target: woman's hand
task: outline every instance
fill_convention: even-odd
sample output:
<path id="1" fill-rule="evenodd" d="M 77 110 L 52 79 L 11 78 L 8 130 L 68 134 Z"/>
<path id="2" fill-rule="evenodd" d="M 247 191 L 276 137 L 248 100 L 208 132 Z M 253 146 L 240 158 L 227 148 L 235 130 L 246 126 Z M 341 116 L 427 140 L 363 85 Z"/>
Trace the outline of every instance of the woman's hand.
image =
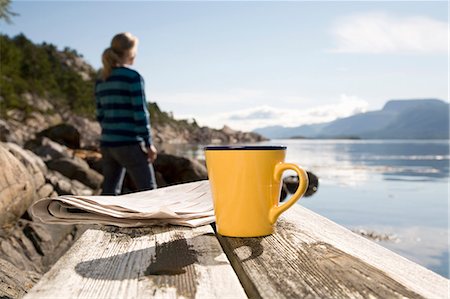
<path id="1" fill-rule="evenodd" d="M 157 150 L 153 144 L 151 145 L 150 146 L 147 151 L 148 159 L 149 162 L 152 163 L 156 160 L 157 156 Z"/>

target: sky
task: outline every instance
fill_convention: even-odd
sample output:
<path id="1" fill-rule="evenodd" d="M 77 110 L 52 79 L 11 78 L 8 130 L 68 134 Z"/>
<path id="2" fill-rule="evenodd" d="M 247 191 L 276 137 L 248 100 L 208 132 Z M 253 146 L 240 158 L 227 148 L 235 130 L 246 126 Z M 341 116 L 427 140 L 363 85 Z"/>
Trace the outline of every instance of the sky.
<path id="1" fill-rule="evenodd" d="M 381 109 L 388 100 L 396 99 L 437 98 L 448 102 L 448 65 L 449 54 L 448 21 L 449 7 L 447 1 L 198 1 L 18 1 L 12 1 L 11 10 L 19 15 L 13 18 L 13 24 L 0 23 L 0 32 L 12 37 L 22 32 L 35 43 L 52 43 L 60 49 L 67 47 L 77 50 L 96 69 L 101 68 L 101 54 L 116 33 L 130 32 L 139 38 L 138 54 L 133 66 L 145 79 L 147 100 L 158 104 L 162 110 L 173 113 L 176 118 L 194 118 L 201 125 L 218 128 L 227 125 L 234 129 L 247 131 L 271 125 L 295 126 L 329 121 L 362 112 Z"/>

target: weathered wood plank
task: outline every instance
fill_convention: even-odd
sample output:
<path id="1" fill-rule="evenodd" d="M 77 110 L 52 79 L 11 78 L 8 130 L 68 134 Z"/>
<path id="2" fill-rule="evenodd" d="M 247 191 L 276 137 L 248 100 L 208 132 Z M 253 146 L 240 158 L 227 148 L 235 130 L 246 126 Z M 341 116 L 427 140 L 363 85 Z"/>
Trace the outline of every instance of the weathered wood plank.
<path id="1" fill-rule="evenodd" d="M 347 298 L 448 298 L 449 284 L 448 280 L 342 227 L 298 205 L 284 214 L 278 221 L 275 234 L 266 237 L 254 238 L 230 238 L 218 236 L 220 241 L 250 298 Z"/>
<path id="2" fill-rule="evenodd" d="M 184 227 L 155 227 L 136 229 L 126 229 L 110 228 L 106 230 L 88 230 L 73 246 L 32 289 L 24 298 L 152 298 L 246 298 L 244 290 L 221 248 L 210 225 L 193 229 Z"/>

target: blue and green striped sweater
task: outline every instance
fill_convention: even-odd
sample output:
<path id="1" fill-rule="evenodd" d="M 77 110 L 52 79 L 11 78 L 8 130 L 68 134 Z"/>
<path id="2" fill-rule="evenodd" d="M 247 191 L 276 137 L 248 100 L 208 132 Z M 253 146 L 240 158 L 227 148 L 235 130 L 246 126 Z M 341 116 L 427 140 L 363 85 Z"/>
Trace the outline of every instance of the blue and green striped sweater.
<path id="1" fill-rule="evenodd" d="M 151 143 L 151 139 L 150 120 L 145 97 L 143 77 L 136 71 L 126 67 L 118 67 L 112 69 L 111 75 L 104 81 L 97 81 L 95 88 L 96 108 L 96 115 L 102 129 L 101 140 L 101 146 L 108 147 L 128 145 L 143 142 L 148 148 Z"/>

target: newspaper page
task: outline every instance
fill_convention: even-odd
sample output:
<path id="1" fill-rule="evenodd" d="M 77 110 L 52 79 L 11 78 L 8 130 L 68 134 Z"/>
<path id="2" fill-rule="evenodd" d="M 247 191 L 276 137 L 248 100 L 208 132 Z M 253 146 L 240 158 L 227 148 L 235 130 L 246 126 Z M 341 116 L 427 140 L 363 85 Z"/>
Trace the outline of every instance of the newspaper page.
<path id="1" fill-rule="evenodd" d="M 64 224 L 97 224 L 112 225 L 122 227 L 133 227 L 170 224 L 195 227 L 215 222 L 212 198 L 208 181 L 200 181 L 151 190 L 116 196 L 87 196 L 67 195 L 37 200 L 30 208 L 30 212 L 33 217 L 45 223 Z"/>

